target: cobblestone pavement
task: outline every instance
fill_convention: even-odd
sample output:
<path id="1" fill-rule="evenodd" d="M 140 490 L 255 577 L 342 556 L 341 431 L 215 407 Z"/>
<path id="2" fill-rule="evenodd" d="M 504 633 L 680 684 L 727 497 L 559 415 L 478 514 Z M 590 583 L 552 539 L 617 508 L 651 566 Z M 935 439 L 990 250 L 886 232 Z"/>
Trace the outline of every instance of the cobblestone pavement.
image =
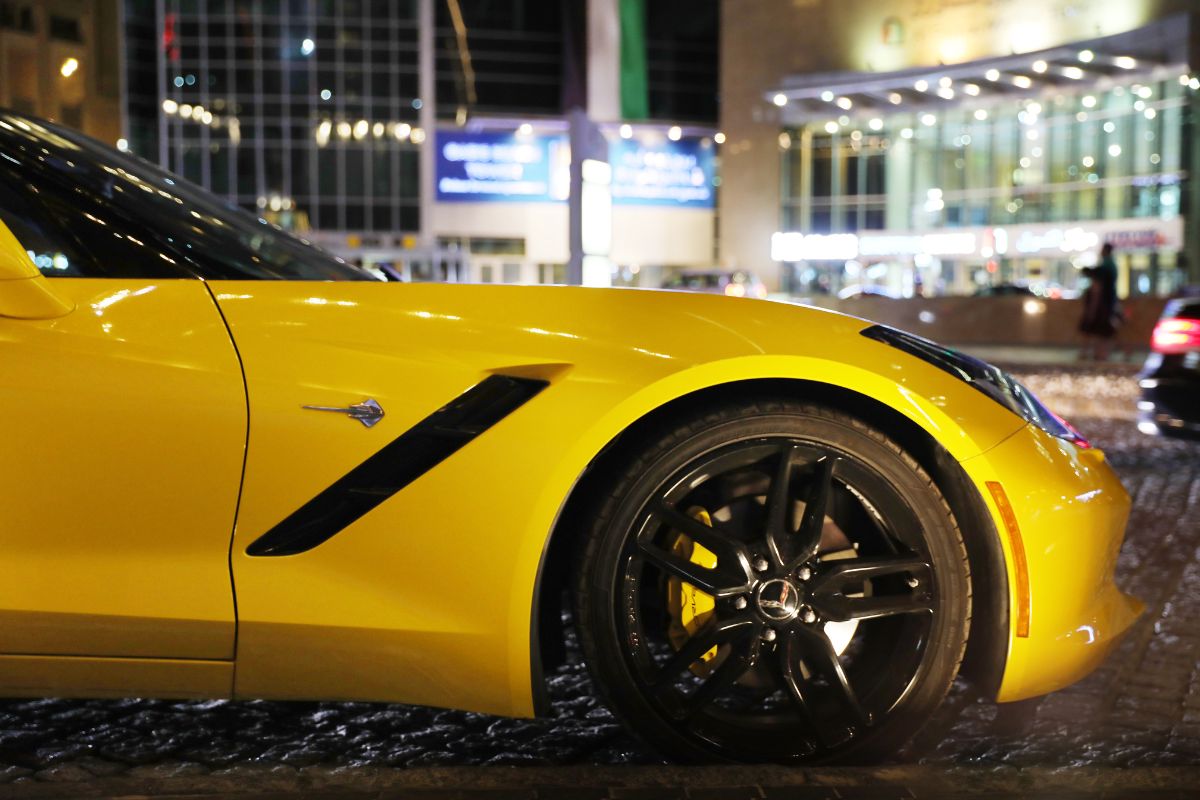
<path id="1" fill-rule="evenodd" d="M 628 765 L 660 765 L 655 754 L 624 732 L 592 695 L 582 665 L 573 662 L 550 678 L 556 717 L 544 720 L 514 720 L 461 712 L 360 703 L 318 703 L 29 700 L 0 701 L 0 796 L 71 796 L 157 787 L 202 792 L 253 786 L 262 789 L 338 787 L 363 793 L 336 796 L 375 796 L 400 775 L 429 777 L 424 788 L 444 787 L 433 794 L 389 794 L 385 796 L 455 797 L 463 771 L 436 768 L 472 766 L 576 767 L 580 775 L 605 774 L 619 764 L 631 781 L 628 798 L 658 781 L 668 768 L 628 769 Z M 1039 702 L 1000 706 L 975 697 L 967 686 L 958 683 L 931 729 L 910 745 L 897 772 L 858 772 L 878 779 L 873 797 L 911 797 L 922 776 L 951 776 L 968 769 L 974 791 L 996 788 L 980 775 L 1051 775 L 1121 775 L 1124 784 L 1105 776 L 1086 788 L 1108 787 L 1111 797 L 1200 797 L 1200 753 L 1200 444 L 1147 438 L 1130 422 L 1137 388 L 1130 372 L 1038 368 L 1021 377 L 1106 452 L 1134 498 L 1134 509 L 1118 570 L 1122 586 L 1144 600 L 1149 610 L 1104 666 L 1088 678 Z M 813 785 L 824 780 L 792 769 L 767 796 L 819 797 L 854 796 L 854 788 Z M 763 796 L 763 769 L 748 783 L 735 772 L 714 772 L 709 785 L 721 796 Z M 532 790 L 516 790 L 507 770 L 473 770 L 474 779 L 498 780 L 498 796 L 533 797 Z M 539 796 L 603 797 L 572 779 L 566 795 L 545 788 Z M 1112 768 L 1156 767 L 1137 774 L 1154 777 L 1140 784 Z M 525 787 L 542 771 L 521 771 Z M 552 769 L 541 783 L 557 786 Z M 996 791 L 1017 791 L 1011 782 Z"/>

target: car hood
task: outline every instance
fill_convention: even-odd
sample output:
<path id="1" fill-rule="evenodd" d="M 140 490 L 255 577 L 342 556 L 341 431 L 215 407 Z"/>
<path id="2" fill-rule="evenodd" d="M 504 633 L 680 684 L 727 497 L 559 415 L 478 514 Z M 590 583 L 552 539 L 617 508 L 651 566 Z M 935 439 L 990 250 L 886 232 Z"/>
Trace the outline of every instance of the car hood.
<path id="1" fill-rule="evenodd" d="M 736 354 L 778 352 L 803 353 L 834 348 L 839 337 L 854 336 L 869 322 L 818 308 L 689 292 L 549 286 L 241 281 L 212 281 L 210 285 L 222 309 L 257 307 L 259 323 L 313 339 L 347 341 L 347 337 L 368 347 L 382 346 L 391 336 L 406 335 L 394 344 L 412 345 L 411 332 L 420 327 L 422 347 L 440 350 L 494 351 L 504 359 L 518 352 L 535 359 L 567 356 L 569 361 L 586 360 L 587 356 L 630 361 L 631 366 L 648 358 L 685 364 Z"/>
<path id="2" fill-rule="evenodd" d="M 276 381 L 305 381 L 315 385 L 354 384 L 368 390 L 372 374 L 403 374 L 426 383 L 437 380 L 465 388 L 488 374 L 504 373 L 586 385 L 615 405 L 641 394 L 649 407 L 717 384 L 756 379 L 796 379 L 829 383 L 884 401 L 938 436 L 944 428 L 957 431 L 948 448 L 960 459 L 977 454 L 1021 426 L 1021 420 L 960 381 L 914 357 L 859 334 L 872 323 L 832 311 L 776 302 L 674 291 L 569 287 L 435 284 L 214 281 L 209 284 L 243 358 L 249 385 L 291 365 Z"/>

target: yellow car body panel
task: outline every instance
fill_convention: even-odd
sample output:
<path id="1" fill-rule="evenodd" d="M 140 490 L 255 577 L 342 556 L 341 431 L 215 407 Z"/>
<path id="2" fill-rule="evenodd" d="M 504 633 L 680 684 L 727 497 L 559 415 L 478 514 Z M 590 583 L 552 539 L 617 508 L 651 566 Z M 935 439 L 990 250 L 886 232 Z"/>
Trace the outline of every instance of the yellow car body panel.
<path id="1" fill-rule="evenodd" d="M 1010 647 L 997 700 L 1007 702 L 1038 696 L 1069 685 L 1094 670 L 1143 610 L 1142 603 L 1118 590 L 1113 579 L 1131 500 L 1100 451 L 1081 448 L 1030 425 L 984 454 L 961 464 L 979 487 L 993 480 L 1002 484 L 1018 519 L 1029 574 L 1030 594 L 1030 628 L 1028 638 L 1010 634 Z M 1017 597 L 1012 545 L 992 496 L 983 491 L 1004 543 L 1010 581 L 1009 597 Z"/>
<path id="2" fill-rule="evenodd" d="M 4 512 L 0 535 L 5 577 L 0 583 L 0 655 L 233 659 L 236 621 L 227 562 L 246 435 L 244 389 L 236 355 L 210 294 L 200 281 L 38 279 L 74 310 L 55 319 L 0 319 L 0 419 L 6 421 L 0 473 Z M 10 285 L 28 280 L 0 281 L 0 296 Z"/>
<path id="3" fill-rule="evenodd" d="M 866 322 L 826 312 L 752 301 L 638 291 L 432 285 L 313 284 L 215 281 L 210 284 L 231 330 L 246 370 L 251 422 L 244 489 L 231 558 L 240 614 L 236 695 L 242 697 L 371 699 L 421 703 L 516 715 L 532 714 L 530 635 L 537 572 L 549 533 L 572 487 L 596 455 L 629 425 L 662 405 L 692 392 L 736 381 L 778 378 L 828 383 L 874 398 L 907 416 L 964 463 L 980 491 L 985 479 L 1017 480 L 1025 468 L 987 452 L 1027 428 L 1023 421 L 975 389 L 904 353 L 859 335 Z M 307 552 L 281 557 L 247 556 L 248 545 L 388 442 L 478 382 L 495 373 L 547 378 L 551 385 L 500 423 L 327 541 Z M 1044 579 L 1035 585 L 1038 622 L 1030 639 L 1010 646 L 1019 663 L 1036 663 L 1038 652 L 1054 653 L 1058 639 L 1039 609 L 1053 607 L 1063 584 Z M 370 430 L 343 416 L 303 410 L 304 405 L 345 406 L 373 397 L 387 412 Z M 1018 492 L 1018 510 L 1034 544 L 1048 526 L 1031 499 Z M 1043 663 L 1039 686 L 1063 685 L 1080 672 L 1078 665 Z M 1034 678 L 1006 670 L 1004 687 L 1010 700 L 1023 695 Z M 1047 492 L 1072 476 L 1056 476 L 1052 464 L 1039 477 Z M 1030 571 L 1044 576 L 1043 553 L 1031 547 Z M 1046 550 L 1053 553 L 1056 533 L 1048 531 Z"/>
<path id="4" fill-rule="evenodd" d="M 0 656 L 0 686 L 5 697 L 43 697 L 204 699 L 231 697 L 234 668 L 233 660 L 170 659 L 162 658 L 109 658 L 34 656 L 6 656 Z"/>
<path id="5" fill-rule="evenodd" d="M 998 699 L 1017 700 L 1063 687 L 1095 668 L 1141 609 L 1114 585 L 1113 574 L 1130 500 L 1100 454 L 1050 435 L 954 375 L 886 343 L 860 335 L 870 323 L 817 309 L 693 294 L 576 288 L 192 279 L 189 274 L 357 276 L 243 217 L 233 238 L 222 238 L 224 212 L 180 184 L 115 154 L 90 151 L 72 133 L 17 119 L 8 144 L 25 159 L 12 161 L 54 186 L 77 179 L 38 154 L 56 147 L 90 184 L 96 212 L 135 183 L 155 198 L 142 209 L 127 193 L 112 221 L 135 227 L 191 211 L 158 253 L 130 235 L 155 266 L 122 262 L 88 274 L 171 274 L 173 279 L 46 278 L 0 222 L 0 418 L 6 422 L 0 481 L 6 516 L 0 534 L 6 581 L 0 582 L 0 694 L 113 695 L 398 701 L 516 715 L 535 712 L 533 643 L 539 575 L 552 536 L 565 504 L 591 464 L 637 422 L 692 394 L 742 382 L 771 381 L 802 399 L 810 384 L 824 384 L 877 401 L 922 430 L 959 464 L 992 524 L 963 530 L 966 537 L 995 537 L 1008 578 L 1001 604 L 1030 625 L 1009 625 Z M 459 398 L 495 381 L 526 387 L 517 404 L 480 429 L 429 428 L 426 438 L 459 436 L 453 448 L 402 480 L 382 473 L 348 500 L 344 480 L 415 429 L 462 407 Z M 257 547 L 322 496 L 352 506 L 366 496 L 371 510 L 342 518 L 323 540 L 282 553 Z M 187 232 L 196 233 L 196 249 L 216 240 L 242 249 L 206 268 Z M 368 418 L 335 413 L 371 400 L 379 405 Z M 104 246 L 77 260 L 102 262 Z"/>
<path id="6" fill-rule="evenodd" d="M 40 481 L 28 462 L 12 455 L 0 466 L 2 486 L 23 500 L 4 541 L 23 577 L 0 588 L 0 679 L 11 693 L 113 694 L 138 685 L 153 695 L 393 700 L 521 715 L 533 713 L 530 640 L 536 581 L 547 539 L 572 487 L 600 451 L 639 418 L 686 394 L 742 380 L 791 379 L 827 383 L 879 400 L 919 425 L 959 460 L 992 514 L 1008 567 L 1010 600 L 1017 595 L 1012 544 L 985 485 L 994 479 L 1006 487 L 1020 523 L 1031 586 L 1032 628 L 1026 639 L 1011 632 L 999 700 L 1015 700 L 1053 690 L 1080 678 L 1103 658 L 1140 609 L 1112 583 L 1129 500 L 1102 458 L 1034 428 L 974 389 L 897 350 L 860 336 L 864 321 L 810 309 L 692 295 L 551 288 L 226 281 L 124 281 L 11 277 L 32 283 L 68 311 L 53 319 L 0 319 L 0 341 L 8 367 L 0 401 L 26 423 L 13 431 L 11 454 L 49 452 L 56 481 Z M 543 378 L 550 388 L 321 546 L 286 558 L 249 556 L 248 545 L 388 442 L 492 373 Z M 387 409 L 383 421 L 368 429 L 340 415 L 307 411 L 302 405 L 346 406 L 370 397 Z M 238 356 L 244 369 L 250 421 L 241 501 L 229 564 L 226 560 L 247 428 Z M 219 665 L 235 658 L 233 587 L 238 595 L 237 678 Z M 71 503 L 61 503 L 64 486 L 78 489 Z"/>

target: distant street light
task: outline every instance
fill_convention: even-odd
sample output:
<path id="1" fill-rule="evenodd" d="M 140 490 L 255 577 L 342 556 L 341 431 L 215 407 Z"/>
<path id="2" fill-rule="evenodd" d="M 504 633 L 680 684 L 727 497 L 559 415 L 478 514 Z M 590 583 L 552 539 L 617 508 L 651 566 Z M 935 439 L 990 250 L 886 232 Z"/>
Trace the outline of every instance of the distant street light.
<path id="1" fill-rule="evenodd" d="M 78 60 L 73 57 L 68 57 L 62 64 L 60 68 L 60 72 L 63 77 L 70 77 L 77 71 L 80 65 Z"/>

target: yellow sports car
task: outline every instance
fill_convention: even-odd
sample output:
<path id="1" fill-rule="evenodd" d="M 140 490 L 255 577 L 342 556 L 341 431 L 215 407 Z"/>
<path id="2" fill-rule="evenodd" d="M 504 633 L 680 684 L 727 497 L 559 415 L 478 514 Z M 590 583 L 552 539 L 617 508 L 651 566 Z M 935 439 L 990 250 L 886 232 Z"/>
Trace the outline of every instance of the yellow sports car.
<path id="1" fill-rule="evenodd" d="M 1027 698 L 1063 687 L 1094 669 L 1141 610 L 1112 581 L 1130 500 L 1101 454 L 1001 370 L 916 337 L 839 314 L 753 300 L 654 291 L 382 283 L 153 166 L 50 123 L 0 111 L 0 490 L 4 512 L 0 532 L 0 695 L 387 700 L 521 716 L 547 711 L 543 682 L 573 625 L 598 687 L 619 718 L 673 758 L 797 762 L 865 760 L 892 752 L 930 716 L 962 668 L 1000 702 Z"/>

